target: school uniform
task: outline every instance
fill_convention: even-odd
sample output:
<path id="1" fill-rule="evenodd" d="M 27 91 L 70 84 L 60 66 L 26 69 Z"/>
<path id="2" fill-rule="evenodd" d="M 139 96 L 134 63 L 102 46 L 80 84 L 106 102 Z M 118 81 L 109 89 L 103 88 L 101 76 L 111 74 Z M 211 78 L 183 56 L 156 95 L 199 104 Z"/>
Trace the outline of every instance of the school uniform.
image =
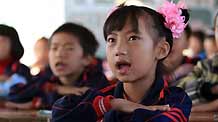
<path id="1" fill-rule="evenodd" d="M 46 71 L 43 72 L 45 73 L 40 73 L 39 77 L 35 77 L 33 83 L 26 85 L 18 85 L 11 89 L 10 96 L 9 94 L 8 100 L 12 102 L 19 103 L 23 103 L 27 102 L 32 101 L 33 107 L 34 108 L 38 108 L 51 109 L 51 107 L 56 100 L 64 96 L 59 94 L 58 94 L 55 87 L 58 85 L 63 85 L 59 80 L 57 77 L 54 77 L 49 67 L 48 67 Z M 85 86 L 97 89 L 100 89 L 105 87 L 109 85 L 109 83 L 103 73 L 98 70 L 97 68 L 91 67 L 85 70 L 78 79 L 73 86 L 81 87 Z"/>
<path id="2" fill-rule="evenodd" d="M 78 122 L 146 122 L 172 122 L 176 121 L 183 122 L 187 122 L 191 111 L 192 104 L 190 99 L 186 93 L 182 89 L 175 87 L 168 87 L 167 82 L 160 79 L 156 79 L 150 90 L 140 103 L 147 106 L 152 105 L 165 105 L 169 104 L 172 110 L 168 111 L 158 111 L 160 110 L 153 111 L 142 109 L 136 109 L 133 113 L 129 114 L 117 111 L 110 109 L 111 106 L 107 102 L 108 99 L 111 99 L 112 95 L 116 98 L 126 98 L 124 92 L 123 88 L 123 84 L 124 83 L 120 82 L 116 85 L 110 86 L 100 91 L 90 90 L 86 92 L 86 94 L 75 99 L 70 95 L 62 98 L 56 101 L 52 108 L 52 122 L 71 122 L 69 121 Z"/>
<path id="3" fill-rule="evenodd" d="M 0 94 L 1 97 L 7 97 L 7 96 L 9 93 L 10 88 L 14 85 L 21 83 L 24 84 L 28 84 L 26 83 L 30 82 L 31 78 L 30 69 L 25 65 L 17 61 L 16 63 L 16 61 L 6 60 L 8 61 L 0 62 L 0 75 L 4 75 L 4 76 L 8 77 L 8 79 L 4 81 L 1 81 L 0 84 L 1 93 Z"/>
<path id="4" fill-rule="evenodd" d="M 206 59 L 198 62 L 196 66 L 194 68 L 192 72 L 185 77 L 180 80 L 178 86 L 184 89 L 186 89 L 185 90 L 191 98 L 193 103 L 197 104 L 197 103 L 201 102 L 210 101 L 214 100 L 218 98 L 218 95 L 212 93 L 211 90 L 212 87 L 218 84 L 218 56 L 217 54 L 211 59 Z"/>

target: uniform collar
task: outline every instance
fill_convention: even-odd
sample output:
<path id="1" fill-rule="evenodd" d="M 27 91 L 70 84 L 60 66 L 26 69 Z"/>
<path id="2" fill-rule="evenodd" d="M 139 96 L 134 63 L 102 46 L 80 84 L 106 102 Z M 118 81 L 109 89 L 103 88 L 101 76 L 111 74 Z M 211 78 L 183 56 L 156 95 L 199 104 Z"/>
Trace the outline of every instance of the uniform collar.
<path id="1" fill-rule="evenodd" d="M 156 104 L 159 100 L 160 97 L 164 97 L 162 96 L 163 94 L 164 86 L 168 86 L 163 82 L 165 81 L 161 78 L 157 79 L 156 79 L 151 88 L 150 89 L 150 90 L 146 96 L 144 96 L 143 101 L 142 99 L 141 104 L 146 105 L 151 105 Z M 121 82 L 120 81 L 115 89 L 114 94 L 114 96 L 117 98 L 124 98 L 123 96 L 124 92 L 123 83 Z"/>

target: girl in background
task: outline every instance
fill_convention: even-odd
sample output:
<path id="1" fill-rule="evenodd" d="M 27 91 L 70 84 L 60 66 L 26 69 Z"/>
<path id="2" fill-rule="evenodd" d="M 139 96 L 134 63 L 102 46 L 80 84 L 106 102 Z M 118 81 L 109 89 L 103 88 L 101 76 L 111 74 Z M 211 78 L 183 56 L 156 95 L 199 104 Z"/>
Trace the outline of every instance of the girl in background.
<path id="1" fill-rule="evenodd" d="M 24 50 L 24 49 L 21 43 L 17 32 L 14 28 L 7 25 L 0 24 L 0 95 L 1 97 L 5 97 L 8 95 L 10 87 L 16 84 L 25 84 L 29 81 L 30 81 L 31 76 L 30 75 L 30 71 L 28 67 L 23 64 L 19 61 L 22 56 L 23 56 Z"/>

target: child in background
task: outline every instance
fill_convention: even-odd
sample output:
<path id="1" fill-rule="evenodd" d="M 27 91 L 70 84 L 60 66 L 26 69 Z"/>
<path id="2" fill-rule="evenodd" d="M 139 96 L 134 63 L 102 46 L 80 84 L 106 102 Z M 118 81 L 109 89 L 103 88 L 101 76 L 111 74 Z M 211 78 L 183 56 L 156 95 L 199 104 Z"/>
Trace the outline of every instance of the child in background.
<path id="1" fill-rule="evenodd" d="M 74 99 L 70 96 L 66 96 L 58 100 L 54 105 L 52 111 L 52 122 L 67 122 L 71 121 L 78 122 L 94 122 L 98 121 L 111 122 L 142 122 L 149 121 L 156 122 L 183 121 L 187 122 L 190 114 L 192 104 L 190 99 L 182 89 L 174 87 L 169 88 L 162 78 L 163 68 L 162 62 L 168 55 L 172 47 L 173 42 L 173 37 L 178 38 L 183 31 L 188 20 L 188 13 L 186 9 L 179 8 L 180 6 L 166 1 L 166 2 L 159 12 L 144 6 L 128 6 L 122 5 L 116 8 L 108 17 L 104 25 L 104 36 L 106 40 L 106 54 L 108 62 L 114 75 L 121 81 L 116 85 L 110 86 L 98 91 L 88 90 L 80 99 L 79 103 L 76 103 Z M 173 10 L 176 13 L 169 13 Z M 172 30 L 175 26 L 176 30 Z"/>
<path id="2" fill-rule="evenodd" d="M 191 50 L 192 54 L 191 53 L 190 58 L 192 58 L 200 60 L 205 59 L 206 57 L 203 47 L 203 43 L 205 38 L 205 33 L 203 31 L 199 30 L 197 31 L 193 31 L 192 34 L 189 39 L 189 49 Z"/>
<path id="3" fill-rule="evenodd" d="M 214 94 L 213 87 L 218 85 L 218 60 L 217 49 L 216 45 L 215 38 L 214 36 L 207 36 L 204 42 L 205 51 L 207 55 L 207 59 L 200 61 L 197 64 L 194 68 L 194 70 L 187 76 L 181 79 L 179 84 L 177 85 L 182 88 L 185 89 L 188 94 L 192 99 L 193 104 L 197 104 L 203 102 L 210 101 L 218 98 L 218 92 Z"/>
<path id="4" fill-rule="evenodd" d="M 27 86 L 19 88 L 20 91 L 17 94 L 18 89 L 16 87 L 9 98 L 10 102 L 6 105 L 11 108 L 30 109 L 36 108 L 34 109 L 42 108 L 51 109 L 51 107 L 56 100 L 64 95 L 69 95 L 73 97 L 76 102 L 79 98 L 79 96 L 83 95 L 89 88 L 100 89 L 105 87 L 109 84 L 107 80 L 102 71 L 99 71 L 99 68 L 96 68 L 98 63 L 93 64 L 94 56 L 98 46 L 98 43 L 93 34 L 89 30 L 82 26 L 72 23 L 66 23 L 61 25 L 58 29 L 54 31 L 50 39 L 49 46 L 49 63 L 50 67 L 56 78 L 47 76 L 39 78 L 39 79 L 34 81 L 36 82 Z"/>
<path id="5" fill-rule="evenodd" d="M 8 95 L 10 87 L 16 84 L 20 83 L 25 84 L 29 81 L 31 77 L 29 68 L 23 64 L 19 61 L 22 56 L 23 56 L 24 50 L 19 38 L 17 31 L 14 28 L 7 25 L 0 24 L 0 97 L 5 97 Z"/>
<path id="6" fill-rule="evenodd" d="M 192 107 L 192 112 L 205 112 L 218 111 L 217 109 L 218 107 L 218 99 L 216 98 L 215 100 L 207 102 L 201 103 Z M 217 11 L 215 18 L 214 24 L 215 34 L 216 46 L 218 46 L 218 13 Z M 214 94 L 211 96 L 218 96 L 218 85 L 206 85 L 210 87 L 209 88 L 206 93 L 210 92 L 210 93 Z"/>
<path id="7" fill-rule="evenodd" d="M 164 65 L 165 65 L 167 69 L 165 73 L 165 80 L 167 80 L 170 86 L 175 86 L 178 84 L 178 80 L 183 77 L 187 75 L 187 74 L 193 70 L 194 65 L 192 61 L 190 60 L 191 61 L 186 60 L 188 59 L 187 57 L 183 55 L 183 51 L 188 48 L 188 41 L 190 37 L 191 33 L 191 29 L 189 25 L 187 25 L 185 29 L 180 38 L 174 40 L 176 41 L 173 42 L 173 46 L 171 51 L 169 55 L 164 61 Z"/>
<path id="8" fill-rule="evenodd" d="M 216 47 L 215 35 L 209 35 L 205 37 L 204 44 L 204 48 L 206 55 L 207 59 L 212 59 L 214 57 L 218 50 L 217 45 Z"/>
<path id="9" fill-rule="evenodd" d="M 48 65 L 48 58 L 49 44 L 49 40 L 47 38 L 43 37 L 39 39 L 38 39 L 35 44 L 34 47 L 34 52 L 36 60 L 34 64 L 32 65 L 31 66 L 31 73 L 33 76 L 37 75 L 40 71 L 45 70 L 45 69 Z"/>

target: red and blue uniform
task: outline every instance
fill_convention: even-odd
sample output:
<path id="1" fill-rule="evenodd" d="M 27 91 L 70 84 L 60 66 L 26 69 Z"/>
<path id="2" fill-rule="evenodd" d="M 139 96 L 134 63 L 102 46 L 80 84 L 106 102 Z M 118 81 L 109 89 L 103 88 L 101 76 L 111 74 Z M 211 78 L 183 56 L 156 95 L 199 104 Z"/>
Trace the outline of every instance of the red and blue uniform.
<path id="1" fill-rule="evenodd" d="M 168 87 L 167 83 L 161 79 L 157 79 L 152 86 L 150 91 L 143 99 L 140 104 L 148 106 L 153 105 L 169 105 L 171 109 L 168 111 L 160 111 L 158 110 L 154 111 L 142 109 L 136 109 L 133 113 L 129 114 L 113 110 L 112 110 L 110 105 L 108 101 L 113 97 L 118 98 L 125 98 L 123 87 L 123 83 L 121 81 L 116 85 L 110 86 L 103 89 L 99 91 L 91 90 L 87 91 L 85 95 L 78 97 L 75 99 L 71 96 L 66 96 L 56 101 L 57 102 L 53 105 L 52 112 L 52 122 L 71 122 L 69 121 L 78 122 L 124 122 L 122 121 L 129 122 L 187 122 L 191 111 L 192 103 L 190 99 L 186 93 L 182 89 L 175 87 Z"/>
<path id="2" fill-rule="evenodd" d="M 38 75 L 33 78 L 33 82 L 26 85 L 19 84 L 13 87 L 10 92 L 8 99 L 9 101 L 17 103 L 23 103 L 32 101 L 33 107 L 34 108 L 38 108 L 51 109 L 51 107 L 56 100 L 64 96 L 59 94 L 58 94 L 56 89 L 55 89 L 57 85 L 63 85 L 59 80 L 58 78 L 54 77 L 49 67 L 47 67 L 45 71 L 39 73 L 41 74 Z M 81 87 L 85 86 L 96 89 L 100 89 L 105 87 L 109 85 L 109 83 L 103 73 L 96 68 L 91 66 L 91 67 L 86 69 L 81 75 L 74 85 L 74 86 Z"/>
<path id="3" fill-rule="evenodd" d="M 5 98 L 6 97 L 8 96 L 10 88 L 14 85 L 21 83 L 25 84 L 31 81 L 31 77 L 30 70 L 27 66 L 19 62 L 19 61 L 6 60 L 4 61 L 0 61 L 0 76 L 4 76 L 8 78 L 3 80 L 1 79 L 0 78 L 1 84 L 0 82 L 0 87 L 1 91 L 0 96 Z"/>

